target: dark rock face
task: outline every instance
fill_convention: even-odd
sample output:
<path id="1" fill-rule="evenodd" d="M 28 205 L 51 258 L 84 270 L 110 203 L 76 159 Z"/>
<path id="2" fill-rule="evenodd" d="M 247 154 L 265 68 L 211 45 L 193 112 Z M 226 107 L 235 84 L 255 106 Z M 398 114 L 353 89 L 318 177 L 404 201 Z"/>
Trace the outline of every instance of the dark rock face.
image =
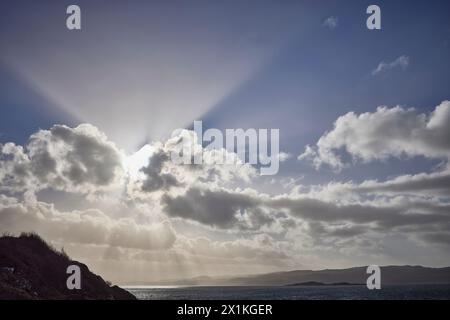
<path id="1" fill-rule="evenodd" d="M 134 296 L 127 291 L 116 286 L 111 286 L 100 277 L 89 271 L 87 266 L 77 261 L 73 261 L 63 252 L 56 251 L 37 235 L 28 234 L 17 237 L 4 236 L 0 238 L 0 299 L 83 299 L 118 300 L 135 300 Z M 66 273 L 68 265 L 79 265 L 81 272 L 81 290 L 69 290 L 65 284 L 70 275 Z"/>

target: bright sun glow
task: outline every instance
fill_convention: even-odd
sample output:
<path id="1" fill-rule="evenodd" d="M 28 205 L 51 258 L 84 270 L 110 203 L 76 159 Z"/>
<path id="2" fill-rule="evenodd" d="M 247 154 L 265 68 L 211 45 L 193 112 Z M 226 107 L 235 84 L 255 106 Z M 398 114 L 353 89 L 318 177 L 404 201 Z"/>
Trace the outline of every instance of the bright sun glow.
<path id="1" fill-rule="evenodd" d="M 124 162 L 124 166 L 130 177 L 135 178 L 139 177 L 140 170 L 144 167 L 148 166 L 150 157 L 154 151 L 153 147 L 147 144 L 139 150 L 133 154 L 125 158 Z"/>

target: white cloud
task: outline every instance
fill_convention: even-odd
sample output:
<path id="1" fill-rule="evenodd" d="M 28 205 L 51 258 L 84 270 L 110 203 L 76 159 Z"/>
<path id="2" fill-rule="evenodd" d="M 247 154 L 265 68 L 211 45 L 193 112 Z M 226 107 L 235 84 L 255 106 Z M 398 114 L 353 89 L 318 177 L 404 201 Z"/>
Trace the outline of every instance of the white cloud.
<path id="1" fill-rule="evenodd" d="M 386 72 L 390 70 L 398 68 L 404 70 L 409 66 L 410 62 L 410 60 L 408 56 L 403 55 L 391 62 L 385 62 L 383 61 L 378 64 L 377 68 L 376 68 L 372 71 L 372 75 L 378 75 Z"/>
<path id="2" fill-rule="evenodd" d="M 323 21 L 322 25 L 330 29 L 335 29 L 338 25 L 338 18 L 333 16 L 330 16 Z"/>
<path id="3" fill-rule="evenodd" d="M 450 152 L 450 106 L 450 101 L 444 101 L 429 114 L 421 113 L 414 109 L 406 109 L 398 106 L 393 108 L 380 107 L 373 113 L 368 112 L 358 115 L 351 111 L 337 119 L 332 130 L 323 134 L 315 146 L 307 146 L 304 153 L 299 156 L 300 160 L 310 159 L 317 168 L 324 164 L 328 165 L 337 170 L 340 170 L 349 164 L 343 162 L 340 155 L 341 150 L 348 152 L 353 159 L 368 162 L 376 160 L 384 160 L 390 157 L 396 157 L 409 156 L 407 157 L 422 156 L 429 158 L 449 160 Z"/>
<path id="4" fill-rule="evenodd" d="M 283 152 L 279 152 L 278 156 L 278 160 L 281 162 L 284 162 L 291 158 L 293 156 L 289 153 Z"/>

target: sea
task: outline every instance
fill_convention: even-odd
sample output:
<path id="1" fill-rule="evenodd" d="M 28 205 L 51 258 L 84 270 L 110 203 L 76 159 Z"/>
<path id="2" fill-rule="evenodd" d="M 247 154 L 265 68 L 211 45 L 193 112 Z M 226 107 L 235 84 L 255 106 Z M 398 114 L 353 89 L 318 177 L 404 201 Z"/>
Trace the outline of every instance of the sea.
<path id="1" fill-rule="evenodd" d="M 123 287 L 141 300 L 430 300 L 450 300 L 450 284 L 440 284 L 438 285 L 397 285 L 385 286 L 378 290 L 369 290 L 365 285 L 333 286 L 282 286 L 278 287 L 218 286 L 186 287 Z"/>

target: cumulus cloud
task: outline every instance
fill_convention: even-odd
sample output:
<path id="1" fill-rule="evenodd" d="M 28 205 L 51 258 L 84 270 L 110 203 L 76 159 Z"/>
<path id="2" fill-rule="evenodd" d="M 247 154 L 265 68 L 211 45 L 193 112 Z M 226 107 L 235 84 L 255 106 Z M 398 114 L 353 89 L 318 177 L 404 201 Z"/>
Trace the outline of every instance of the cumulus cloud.
<path id="1" fill-rule="evenodd" d="M 338 25 L 338 18 L 333 16 L 330 16 L 323 21 L 322 25 L 330 29 L 335 29 Z"/>
<path id="2" fill-rule="evenodd" d="M 0 188 L 16 192 L 31 189 L 38 190 L 48 188 L 70 192 L 93 193 L 108 190 L 119 182 L 123 175 L 122 159 L 123 155 L 112 142 L 108 141 L 107 137 L 94 126 L 87 124 L 83 124 L 73 128 L 62 125 L 56 125 L 48 130 L 41 130 L 31 136 L 25 148 L 9 143 L 0 146 Z"/>
<path id="3" fill-rule="evenodd" d="M 176 187 L 180 187 L 197 181 L 211 184 L 226 183 L 234 180 L 249 181 L 256 174 L 256 170 L 250 165 L 242 162 L 236 154 L 224 150 L 205 150 L 199 143 L 194 131 L 184 130 L 164 142 L 155 142 L 145 146 L 136 154 L 128 156 L 116 147 L 100 130 L 89 124 L 83 124 L 73 128 L 58 124 L 47 130 L 40 130 L 31 136 L 24 147 L 11 143 L 0 145 L 0 190 L 16 193 L 22 193 L 30 190 L 35 192 L 47 188 L 68 192 L 95 195 L 114 190 L 119 190 L 125 186 L 131 198 L 144 198 L 148 195 L 159 191 L 164 192 Z M 184 147 L 179 140 L 193 146 L 192 158 L 202 155 L 205 160 L 202 164 L 178 164 L 170 158 Z M 221 164 L 220 161 L 225 157 L 235 158 L 232 164 Z M 287 154 L 281 154 L 283 159 L 287 159 Z"/>
<path id="4" fill-rule="evenodd" d="M 162 189 L 167 190 L 174 186 L 178 186 L 179 182 L 173 174 L 167 173 L 162 172 L 164 164 L 170 161 L 169 155 L 160 149 L 156 152 L 150 157 L 148 166 L 141 168 L 142 173 L 145 175 L 145 179 L 142 184 L 142 191 L 146 192 L 150 192 Z"/>
<path id="5" fill-rule="evenodd" d="M 444 101 L 429 114 L 420 113 L 415 109 L 408 109 L 397 106 L 393 108 L 383 107 L 378 107 L 374 113 L 367 112 L 359 115 L 353 112 L 349 112 L 337 119 L 332 130 L 322 135 L 315 146 L 307 146 L 304 153 L 299 156 L 299 160 L 310 159 L 317 168 L 324 164 L 328 165 L 337 170 L 341 170 L 346 165 L 341 158 L 340 151 L 346 151 L 355 160 L 361 160 L 365 162 L 377 160 L 384 160 L 390 157 L 415 156 L 423 156 L 428 158 L 449 160 L 450 151 L 450 101 Z"/>
<path id="6" fill-rule="evenodd" d="M 153 144 L 148 148 L 146 165 L 140 168 L 136 174 L 131 174 L 129 182 L 127 187 L 128 193 L 133 199 L 144 199 L 156 192 L 167 192 L 174 188 L 181 189 L 180 192 L 192 185 L 199 183 L 206 183 L 213 187 L 235 181 L 240 181 L 249 182 L 251 178 L 256 175 L 256 169 L 249 164 L 242 162 L 236 154 L 228 152 L 224 149 L 220 150 L 205 149 L 198 143 L 198 139 L 194 131 L 186 130 L 182 130 L 176 135 L 175 135 L 163 143 L 159 142 Z M 171 158 L 175 156 L 183 155 L 183 151 L 187 144 L 191 151 L 188 163 L 180 163 Z M 220 161 L 227 157 L 234 159 L 230 164 L 224 164 Z M 203 162 L 196 164 L 194 158 L 202 156 Z"/>
<path id="7" fill-rule="evenodd" d="M 437 246 L 447 246 L 450 228 L 450 206 L 448 205 L 449 172 L 447 167 L 438 172 L 402 176 L 387 181 L 368 180 L 358 184 L 343 181 L 308 188 L 292 187 L 289 194 L 265 194 L 249 187 L 242 189 L 242 183 L 252 182 L 252 178 L 256 176 L 254 168 L 241 162 L 236 155 L 226 153 L 226 150 L 203 150 L 193 131 L 185 130 L 165 141 L 150 143 L 129 157 L 116 148 L 95 126 L 82 125 L 75 128 L 58 125 L 32 135 L 24 147 L 9 143 L 0 146 L 0 232 L 36 231 L 53 242 L 72 247 L 90 246 L 102 251 L 100 260 L 152 262 L 161 268 L 170 268 L 176 275 L 178 264 L 192 265 L 201 262 L 216 267 L 224 264 L 237 266 L 245 262 L 254 267 L 267 261 L 278 267 L 299 262 L 295 247 L 310 244 L 326 250 L 349 249 L 354 254 L 360 246 L 363 250 L 377 246 L 371 242 L 388 234 L 399 234 L 409 239 Z M 315 146 L 309 146 L 300 158 L 311 159 L 318 166 L 327 164 L 338 170 L 348 165 L 341 159 L 340 152 L 347 151 L 354 161 L 383 160 L 389 157 L 422 156 L 447 160 L 449 155 L 450 102 L 444 101 L 432 113 L 422 114 L 413 109 L 382 107 L 373 112 L 359 115 L 350 113 L 338 118 L 332 131 L 324 134 Z M 56 209 L 54 205 L 41 201 L 39 191 L 48 188 L 82 198 L 94 194 L 112 192 L 117 198 L 114 202 L 107 198 L 89 203 L 80 210 Z M 209 160 L 199 164 L 179 164 L 170 159 L 179 150 L 181 136 L 184 142 L 194 146 L 194 158 L 200 153 Z M 196 228 L 211 236 L 216 233 L 237 237 L 229 241 L 218 241 L 215 236 L 191 238 L 182 232 Z M 233 165 L 220 165 L 223 155 L 236 156 L 236 162 Z M 280 162 L 289 158 L 290 154 L 280 153 Z M 32 197 L 25 191 L 32 190 Z M 93 209 L 83 209 L 92 205 Z"/>
<path id="8" fill-rule="evenodd" d="M 378 64 L 377 68 L 376 68 L 372 71 L 372 75 L 377 75 L 388 72 L 390 70 L 395 69 L 399 69 L 404 70 L 409 66 L 410 62 L 410 60 L 408 56 L 402 55 L 394 60 L 394 61 L 389 62 L 385 62 L 383 61 Z"/>

